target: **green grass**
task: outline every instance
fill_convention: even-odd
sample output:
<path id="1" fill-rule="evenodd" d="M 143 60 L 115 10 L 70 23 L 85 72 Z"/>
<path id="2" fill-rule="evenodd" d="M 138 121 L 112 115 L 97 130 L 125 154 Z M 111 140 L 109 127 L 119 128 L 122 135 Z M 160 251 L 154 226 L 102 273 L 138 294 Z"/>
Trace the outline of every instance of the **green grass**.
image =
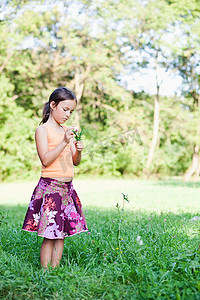
<path id="1" fill-rule="evenodd" d="M 11 193 L 8 197 L 8 205 L 3 201 L 0 211 L 0 298 L 5 299 L 123 299 L 200 299 L 200 264 L 199 235 L 200 221 L 193 222 L 189 220 L 199 213 L 199 183 L 190 183 L 186 184 L 179 181 L 149 181 L 97 180 L 93 182 L 85 180 L 76 180 L 75 185 L 81 197 L 89 229 L 92 234 L 84 233 L 72 237 L 66 238 L 63 256 L 60 267 L 46 272 L 40 269 L 39 258 L 42 238 L 37 238 L 37 234 L 20 231 L 28 205 L 13 205 L 18 202 L 13 199 Z M 121 192 L 129 195 L 130 203 L 125 203 L 125 210 L 117 210 L 115 206 L 117 202 L 122 205 Z M 136 240 L 139 235 L 144 243 L 140 245 Z M 19 184 L 14 187 L 19 191 L 23 187 Z M 0 189 L 0 193 L 5 189 L 5 183 Z M 24 203 L 29 202 L 24 198 Z"/>

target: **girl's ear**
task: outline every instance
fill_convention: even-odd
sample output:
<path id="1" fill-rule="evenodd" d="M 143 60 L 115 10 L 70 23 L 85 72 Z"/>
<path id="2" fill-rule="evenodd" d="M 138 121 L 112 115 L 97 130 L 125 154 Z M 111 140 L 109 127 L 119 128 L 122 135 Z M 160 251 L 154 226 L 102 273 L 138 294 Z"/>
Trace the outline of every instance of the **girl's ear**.
<path id="1" fill-rule="evenodd" d="M 55 103 L 56 102 L 52 101 L 50 103 L 50 108 L 53 109 L 56 107 Z"/>

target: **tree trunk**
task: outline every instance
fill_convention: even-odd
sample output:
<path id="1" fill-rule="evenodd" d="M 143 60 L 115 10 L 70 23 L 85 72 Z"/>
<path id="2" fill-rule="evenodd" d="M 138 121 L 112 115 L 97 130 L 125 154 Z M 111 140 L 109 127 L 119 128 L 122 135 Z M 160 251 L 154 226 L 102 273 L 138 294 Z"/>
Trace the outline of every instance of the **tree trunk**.
<path id="1" fill-rule="evenodd" d="M 153 131 L 153 135 L 150 148 L 149 151 L 147 163 L 147 169 L 148 171 L 150 167 L 153 159 L 154 154 L 158 140 L 159 128 L 159 115 L 160 111 L 159 94 L 159 86 L 157 86 L 157 93 L 155 97 L 154 104 L 154 116 Z"/>
<path id="2" fill-rule="evenodd" d="M 199 154 L 198 162 L 198 166 L 196 172 L 195 171 L 196 176 L 195 176 L 197 180 L 199 178 L 200 174 L 200 156 Z"/>
<path id="3" fill-rule="evenodd" d="M 192 162 L 190 166 L 187 170 L 184 175 L 184 181 L 189 181 L 191 177 L 192 177 L 194 173 L 196 178 L 199 177 L 200 173 L 200 158 L 199 151 L 200 149 L 199 144 L 195 144 L 197 145 L 194 145 L 193 153 Z M 196 93 L 194 90 L 192 94 L 194 100 L 194 104 L 196 103 L 197 108 L 199 108 L 200 106 L 200 98 Z M 197 128 L 197 136 L 199 136 L 200 134 L 200 123 L 198 123 Z"/>
<path id="4" fill-rule="evenodd" d="M 194 147 L 193 154 L 192 163 L 191 165 L 186 172 L 184 176 L 184 181 L 189 181 L 189 180 L 195 172 L 198 172 L 199 166 L 199 153 L 198 155 L 199 149 L 199 145 L 195 145 Z"/>

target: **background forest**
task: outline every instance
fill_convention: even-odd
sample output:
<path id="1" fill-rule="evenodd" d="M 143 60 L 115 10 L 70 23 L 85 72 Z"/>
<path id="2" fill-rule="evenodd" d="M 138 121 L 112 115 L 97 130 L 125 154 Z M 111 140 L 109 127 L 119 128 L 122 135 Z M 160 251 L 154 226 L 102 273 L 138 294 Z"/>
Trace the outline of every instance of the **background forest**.
<path id="1" fill-rule="evenodd" d="M 0 32 L 1 36 L 0 51 L 0 177 L 0 181 L 32 178 L 40 174 L 40 164 L 34 144 L 34 133 L 41 120 L 43 106 L 52 91 L 59 86 L 66 86 L 74 90 L 78 99 L 77 109 L 69 122 L 82 129 L 85 148 L 80 166 L 76 170 L 76 174 L 122 176 L 184 176 L 185 180 L 189 180 L 191 176 L 199 177 L 200 171 L 199 149 L 200 145 L 199 135 L 200 129 L 199 113 L 200 101 L 200 69 L 199 65 L 200 49 L 200 6 L 198 0 L 106 0 L 90 1 L 85 0 L 75 1 L 1 1 L 0 16 Z M 130 88 L 127 79 L 137 72 L 142 73 L 153 69 L 152 85 L 155 84 L 155 95 L 149 94 L 143 91 L 137 92 Z M 171 77 L 182 76 L 182 85 L 173 96 L 161 96 L 160 89 L 165 79 L 159 76 L 159 69 L 164 70 L 166 75 Z"/>

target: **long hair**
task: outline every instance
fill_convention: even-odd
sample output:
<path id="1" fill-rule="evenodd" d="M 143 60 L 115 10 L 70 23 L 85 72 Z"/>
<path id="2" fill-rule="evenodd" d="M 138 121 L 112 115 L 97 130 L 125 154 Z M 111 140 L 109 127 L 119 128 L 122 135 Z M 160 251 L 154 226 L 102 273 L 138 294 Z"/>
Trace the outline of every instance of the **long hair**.
<path id="1" fill-rule="evenodd" d="M 49 101 L 45 103 L 43 110 L 43 117 L 41 122 L 39 123 L 42 124 L 46 123 L 49 118 L 51 111 L 50 104 L 53 100 L 55 102 L 55 106 L 56 106 L 60 103 L 59 102 L 66 100 L 75 100 L 77 104 L 77 99 L 75 95 L 70 89 L 64 87 L 60 87 L 53 91 L 49 98 Z"/>

